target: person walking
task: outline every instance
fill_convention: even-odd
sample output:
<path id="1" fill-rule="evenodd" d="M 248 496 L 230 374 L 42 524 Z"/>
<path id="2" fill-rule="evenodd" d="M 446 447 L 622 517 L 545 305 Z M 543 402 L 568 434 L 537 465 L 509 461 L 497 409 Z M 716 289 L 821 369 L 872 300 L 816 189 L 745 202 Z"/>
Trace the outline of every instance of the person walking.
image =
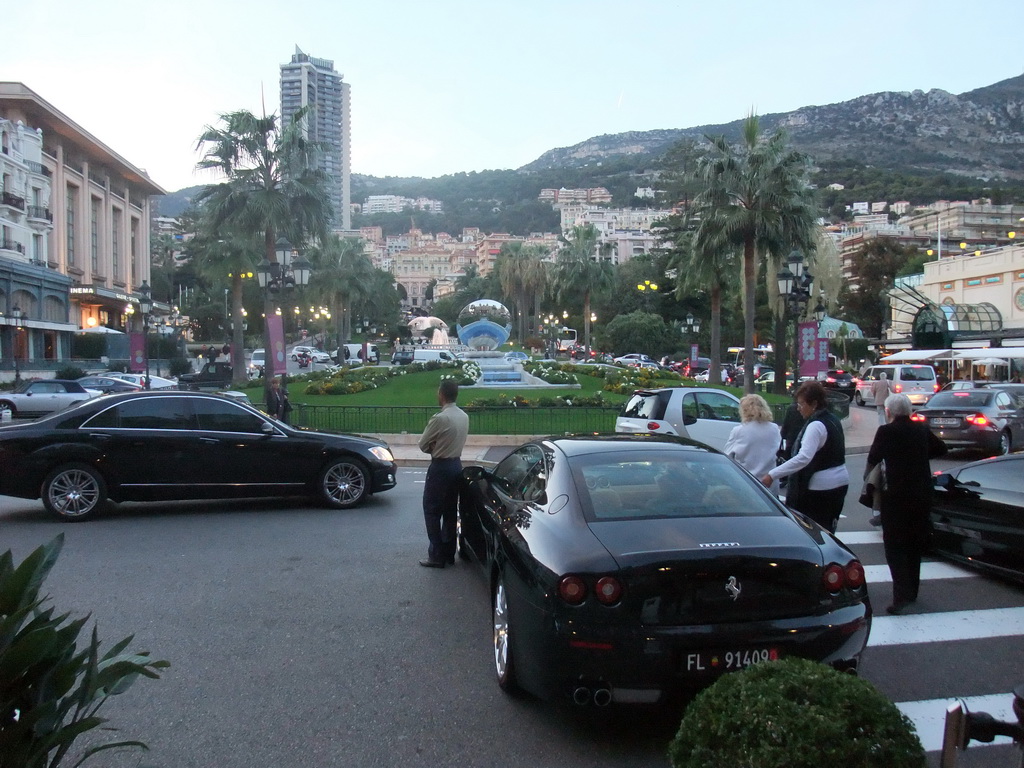
<path id="1" fill-rule="evenodd" d="M 745 395 L 740 401 L 739 408 L 741 423 L 732 429 L 723 451 L 756 477 L 760 477 L 776 466 L 776 459 L 780 444 L 780 429 L 772 420 L 772 413 L 764 398 L 756 394 Z"/>
<path id="2" fill-rule="evenodd" d="M 292 410 L 286 389 L 282 388 L 280 378 L 276 377 L 271 379 L 271 386 L 267 398 L 267 411 L 269 415 L 285 423 L 288 423 L 288 414 Z"/>
<path id="3" fill-rule="evenodd" d="M 804 425 L 795 442 L 793 457 L 764 475 L 760 481 L 770 489 L 776 481 L 789 476 L 786 505 L 801 512 L 831 532 L 835 532 L 849 484 L 849 475 L 845 463 L 845 439 L 841 423 L 827 408 L 826 394 L 822 385 L 816 381 L 809 381 L 799 386 L 796 395 L 797 408 L 805 420 Z"/>
<path id="4" fill-rule="evenodd" d="M 872 396 L 875 404 L 880 426 L 886 424 L 885 406 L 885 402 L 888 397 L 892 393 L 886 372 L 881 372 L 878 378 L 871 386 Z"/>
<path id="5" fill-rule="evenodd" d="M 921 561 L 931 529 L 930 508 L 932 493 L 932 479 L 929 461 L 948 452 L 945 444 L 931 432 L 927 424 L 911 422 L 912 407 L 909 398 L 902 394 L 892 394 L 883 403 L 890 422 L 878 428 L 868 455 L 865 476 L 881 464 L 885 480 L 882 491 L 880 512 L 885 556 L 892 576 L 893 601 L 886 611 L 894 615 L 901 615 L 918 597 Z"/>
<path id="6" fill-rule="evenodd" d="M 468 433 L 468 415 L 457 406 L 458 384 L 452 379 L 442 379 L 438 391 L 438 402 L 443 410 L 431 417 L 418 443 L 420 450 L 431 455 L 431 462 L 427 471 L 423 495 L 423 510 L 428 542 L 428 557 L 418 562 L 423 567 L 442 568 L 447 564 L 454 564 L 457 545 L 457 522 L 459 491 L 459 479 L 462 469 L 461 456 Z"/>

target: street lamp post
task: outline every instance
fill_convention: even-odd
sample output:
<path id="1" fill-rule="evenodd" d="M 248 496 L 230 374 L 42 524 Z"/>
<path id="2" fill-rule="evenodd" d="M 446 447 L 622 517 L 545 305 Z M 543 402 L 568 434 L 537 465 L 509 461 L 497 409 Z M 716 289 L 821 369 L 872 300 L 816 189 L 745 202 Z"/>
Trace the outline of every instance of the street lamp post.
<path id="1" fill-rule="evenodd" d="M 258 267 L 256 273 L 259 285 L 265 292 L 265 319 L 274 314 L 274 296 L 297 287 L 308 285 L 312 270 L 312 264 L 301 255 L 286 238 L 281 237 L 275 243 L 276 262 L 271 262 L 265 258 Z M 265 325 L 264 334 L 265 353 L 268 361 L 273 360 L 273 351 L 269 333 L 269 325 Z M 270 377 L 265 377 L 264 388 L 266 397 L 270 388 Z"/>
<path id="2" fill-rule="evenodd" d="M 147 281 L 144 281 L 138 289 L 140 297 L 140 310 L 142 314 L 144 334 L 143 341 L 143 350 L 145 365 L 145 390 L 151 389 L 150 378 L 150 372 L 148 342 L 148 338 L 150 323 L 150 314 L 152 310 L 152 306 L 151 289 Z"/>
<path id="3" fill-rule="evenodd" d="M 644 304 L 645 310 L 649 310 L 650 306 L 650 301 L 649 297 L 654 293 L 658 291 L 658 284 L 649 280 L 644 280 L 643 282 L 636 285 L 637 290 L 639 291 L 644 298 Z"/>
<path id="4" fill-rule="evenodd" d="M 15 305 L 12 309 L 12 316 L 15 321 L 15 331 L 13 339 L 13 353 L 15 373 L 15 385 L 20 384 L 21 380 L 18 347 L 19 347 L 20 335 L 23 329 L 22 323 L 23 313 L 19 306 Z"/>
<path id="5" fill-rule="evenodd" d="M 800 379 L 800 351 L 799 324 L 813 293 L 813 275 L 805 269 L 802 254 L 794 249 L 788 257 L 787 263 L 777 275 L 780 296 L 787 301 L 789 310 L 794 319 L 794 383 Z M 819 324 L 825 316 L 825 308 L 819 298 L 814 310 L 815 319 Z M 785 370 L 782 371 L 782 380 L 785 381 Z"/>

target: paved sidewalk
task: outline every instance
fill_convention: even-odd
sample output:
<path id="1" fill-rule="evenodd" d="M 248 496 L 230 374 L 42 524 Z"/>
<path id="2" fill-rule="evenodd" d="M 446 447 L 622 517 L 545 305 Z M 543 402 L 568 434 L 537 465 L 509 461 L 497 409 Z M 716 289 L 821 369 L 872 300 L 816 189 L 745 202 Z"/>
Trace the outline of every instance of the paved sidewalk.
<path id="1" fill-rule="evenodd" d="M 463 464 L 496 464 L 517 446 L 529 440 L 532 436 L 514 435 L 474 435 L 470 434 L 462 456 Z M 862 408 L 851 404 L 849 416 L 843 422 L 846 439 L 846 451 L 848 455 L 866 453 L 869 449 L 877 427 L 877 416 L 874 408 Z M 378 434 L 372 436 L 385 440 L 390 446 L 398 464 L 402 466 L 428 466 L 430 457 L 418 449 L 419 434 Z"/>

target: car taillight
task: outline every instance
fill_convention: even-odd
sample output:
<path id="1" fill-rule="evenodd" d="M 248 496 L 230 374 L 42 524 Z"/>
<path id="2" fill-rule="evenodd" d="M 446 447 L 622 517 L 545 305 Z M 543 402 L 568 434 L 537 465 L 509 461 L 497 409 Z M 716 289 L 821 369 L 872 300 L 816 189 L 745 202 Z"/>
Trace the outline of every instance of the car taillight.
<path id="1" fill-rule="evenodd" d="M 660 425 L 656 422 L 651 421 L 653 422 L 648 422 L 647 427 L 648 431 L 654 431 L 658 430 Z"/>
<path id="2" fill-rule="evenodd" d="M 910 417 L 911 421 L 918 422 L 926 422 L 927 420 L 925 416 L 921 414 L 917 413 L 913 413 Z"/>
<path id="3" fill-rule="evenodd" d="M 823 578 L 824 584 L 826 588 L 829 592 L 836 593 L 840 591 L 843 587 L 845 582 L 845 578 L 843 570 L 838 564 L 832 563 L 825 570 Z"/>
<path id="4" fill-rule="evenodd" d="M 856 560 L 852 560 L 846 565 L 845 572 L 846 583 L 849 588 L 854 589 L 861 587 L 865 584 L 865 573 L 862 564 Z"/>
<path id="5" fill-rule="evenodd" d="M 558 587 L 559 596 L 566 602 L 573 605 L 577 605 L 583 602 L 587 593 L 585 582 L 580 578 L 576 576 L 565 576 L 560 581 Z"/>
<path id="6" fill-rule="evenodd" d="M 933 388 L 934 392 L 938 392 L 940 389 L 940 385 L 937 383 L 933 385 Z"/>
<path id="7" fill-rule="evenodd" d="M 977 413 L 979 414 L 968 415 L 965 419 L 967 422 L 975 426 L 985 426 L 990 423 L 984 414 Z"/>
<path id="8" fill-rule="evenodd" d="M 894 392 L 898 394 L 902 392 L 902 385 L 897 383 L 894 387 Z"/>
<path id="9" fill-rule="evenodd" d="M 595 595 L 600 602 L 607 605 L 613 605 L 620 601 L 623 591 L 622 587 L 618 580 L 610 576 L 606 576 L 599 579 L 596 584 Z"/>
<path id="10" fill-rule="evenodd" d="M 835 383 L 836 381 L 836 379 L 832 377 L 827 377 L 825 381 L 827 382 L 825 383 Z"/>
<path id="11" fill-rule="evenodd" d="M 830 593 L 837 593 L 844 589 L 857 589 L 865 585 L 865 571 L 859 560 L 852 560 L 844 567 L 832 562 L 826 569 L 823 576 L 824 585 Z"/>

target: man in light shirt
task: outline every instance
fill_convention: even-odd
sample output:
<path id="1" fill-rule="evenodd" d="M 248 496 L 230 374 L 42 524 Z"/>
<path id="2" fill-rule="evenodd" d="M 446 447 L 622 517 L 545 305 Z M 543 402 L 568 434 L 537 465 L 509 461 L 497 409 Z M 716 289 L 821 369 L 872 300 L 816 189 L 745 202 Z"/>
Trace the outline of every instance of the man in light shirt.
<path id="1" fill-rule="evenodd" d="M 423 498 L 424 517 L 429 544 L 427 558 L 419 561 L 421 566 L 441 569 L 447 564 L 454 564 L 457 545 L 457 522 L 460 474 L 462 470 L 461 456 L 468 433 L 468 415 L 457 406 L 458 384 L 452 379 L 442 379 L 438 391 L 438 401 L 443 409 L 431 418 L 419 441 L 420 450 L 431 455 L 431 462 L 427 472 Z"/>

